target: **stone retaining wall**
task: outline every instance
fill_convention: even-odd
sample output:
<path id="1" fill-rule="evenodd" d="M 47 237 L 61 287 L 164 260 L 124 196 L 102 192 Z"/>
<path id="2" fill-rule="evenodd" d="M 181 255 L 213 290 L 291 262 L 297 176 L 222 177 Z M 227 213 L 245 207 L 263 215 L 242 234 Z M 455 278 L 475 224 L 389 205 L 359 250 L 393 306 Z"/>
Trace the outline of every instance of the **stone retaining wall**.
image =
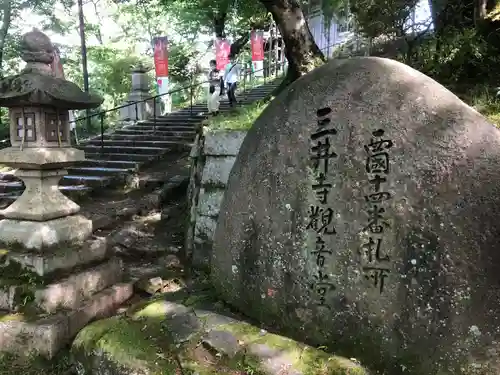
<path id="1" fill-rule="evenodd" d="M 204 126 L 199 131 L 190 155 L 191 161 L 191 169 L 190 182 L 188 190 L 189 218 L 186 239 L 186 255 L 191 261 L 194 268 L 207 269 L 209 265 L 209 260 L 213 237 L 221 204 L 223 199 L 228 178 L 243 140 L 246 135 L 247 131 L 225 130 L 211 130 Z"/>

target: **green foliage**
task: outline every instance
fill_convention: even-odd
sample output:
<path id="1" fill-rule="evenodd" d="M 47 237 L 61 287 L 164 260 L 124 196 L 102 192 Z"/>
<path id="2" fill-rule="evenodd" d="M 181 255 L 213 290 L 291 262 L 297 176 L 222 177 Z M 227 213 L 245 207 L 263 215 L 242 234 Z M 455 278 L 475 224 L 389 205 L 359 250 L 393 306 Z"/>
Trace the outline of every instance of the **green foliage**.
<path id="1" fill-rule="evenodd" d="M 207 125 L 210 129 L 217 130 L 221 129 L 232 130 L 249 130 L 253 124 L 267 106 L 269 102 L 258 102 L 251 105 L 236 108 L 233 112 L 224 115 L 213 117 L 209 120 Z"/>
<path id="2" fill-rule="evenodd" d="M 406 34 L 407 30 L 407 23 L 418 0 L 355 0 L 350 5 L 350 9 L 358 26 L 359 31 L 368 37 L 375 38 L 383 35 L 400 37 Z"/>

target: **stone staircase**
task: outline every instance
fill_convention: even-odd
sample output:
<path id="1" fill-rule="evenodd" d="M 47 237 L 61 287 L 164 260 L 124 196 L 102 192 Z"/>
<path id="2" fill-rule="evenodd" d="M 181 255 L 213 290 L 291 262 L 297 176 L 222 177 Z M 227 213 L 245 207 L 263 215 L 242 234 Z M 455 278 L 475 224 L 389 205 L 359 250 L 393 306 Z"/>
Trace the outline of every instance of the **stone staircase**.
<path id="1" fill-rule="evenodd" d="M 199 103 L 155 119 L 140 121 L 104 135 L 103 139 L 99 136 L 82 142 L 77 147 L 85 151 L 86 160 L 68 169 L 68 174 L 62 178 L 59 184 L 59 190 L 73 199 L 86 195 L 92 191 L 122 185 L 136 172 L 147 165 L 171 155 L 176 156 L 191 149 L 196 133 L 196 127 L 205 119 L 206 103 Z M 0 173 L 0 208 L 5 208 L 17 199 L 24 190 L 24 184 L 11 173 Z M 237 96 L 242 104 L 249 104 L 266 96 L 276 87 L 277 83 L 273 82 L 254 88 L 245 93 Z M 219 110 L 223 113 L 231 110 L 227 101 L 224 97 Z"/>

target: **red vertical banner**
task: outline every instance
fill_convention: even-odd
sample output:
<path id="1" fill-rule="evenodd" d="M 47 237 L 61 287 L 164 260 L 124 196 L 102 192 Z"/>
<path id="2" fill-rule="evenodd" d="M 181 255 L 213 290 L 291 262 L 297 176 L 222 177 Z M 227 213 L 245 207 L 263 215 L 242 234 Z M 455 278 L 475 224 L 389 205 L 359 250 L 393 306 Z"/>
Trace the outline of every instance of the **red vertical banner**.
<path id="1" fill-rule="evenodd" d="M 263 32 L 261 31 L 252 31 L 251 34 L 251 43 L 252 57 L 252 61 L 263 61 L 264 59 L 264 41 Z"/>
<path id="2" fill-rule="evenodd" d="M 157 37 L 153 38 L 153 42 L 154 58 L 156 77 L 168 77 L 168 38 L 165 36 L 161 37 Z"/>
<path id="3" fill-rule="evenodd" d="M 230 44 L 226 39 L 222 39 L 218 38 L 215 42 L 216 56 L 216 61 L 217 69 L 221 71 L 223 71 L 228 63 L 229 63 L 230 45 Z"/>

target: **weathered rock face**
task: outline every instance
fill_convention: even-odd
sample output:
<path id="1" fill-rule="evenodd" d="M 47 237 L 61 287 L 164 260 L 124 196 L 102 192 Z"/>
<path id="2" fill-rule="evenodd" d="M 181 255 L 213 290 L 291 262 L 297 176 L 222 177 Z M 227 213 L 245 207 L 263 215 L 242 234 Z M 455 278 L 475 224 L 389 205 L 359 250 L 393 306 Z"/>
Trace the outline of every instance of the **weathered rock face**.
<path id="1" fill-rule="evenodd" d="M 495 352 L 499 341 L 500 291 L 498 238 L 500 234 L 500 131 L 438 83 L 409 67 L 391 60 L 374 58 L 358 58 L 331 62 L 299 80 L 274 100 L 257 121 L 246 137 L 230 176 L 215 235 L 211 269 L 214 284 L 224 299 L 253 317 L 272 325 L 280 325 L 317 344 L 329 345 L 391 374 L 442 374 L 478 371 L 485 373 L 500 364 Z"/>

